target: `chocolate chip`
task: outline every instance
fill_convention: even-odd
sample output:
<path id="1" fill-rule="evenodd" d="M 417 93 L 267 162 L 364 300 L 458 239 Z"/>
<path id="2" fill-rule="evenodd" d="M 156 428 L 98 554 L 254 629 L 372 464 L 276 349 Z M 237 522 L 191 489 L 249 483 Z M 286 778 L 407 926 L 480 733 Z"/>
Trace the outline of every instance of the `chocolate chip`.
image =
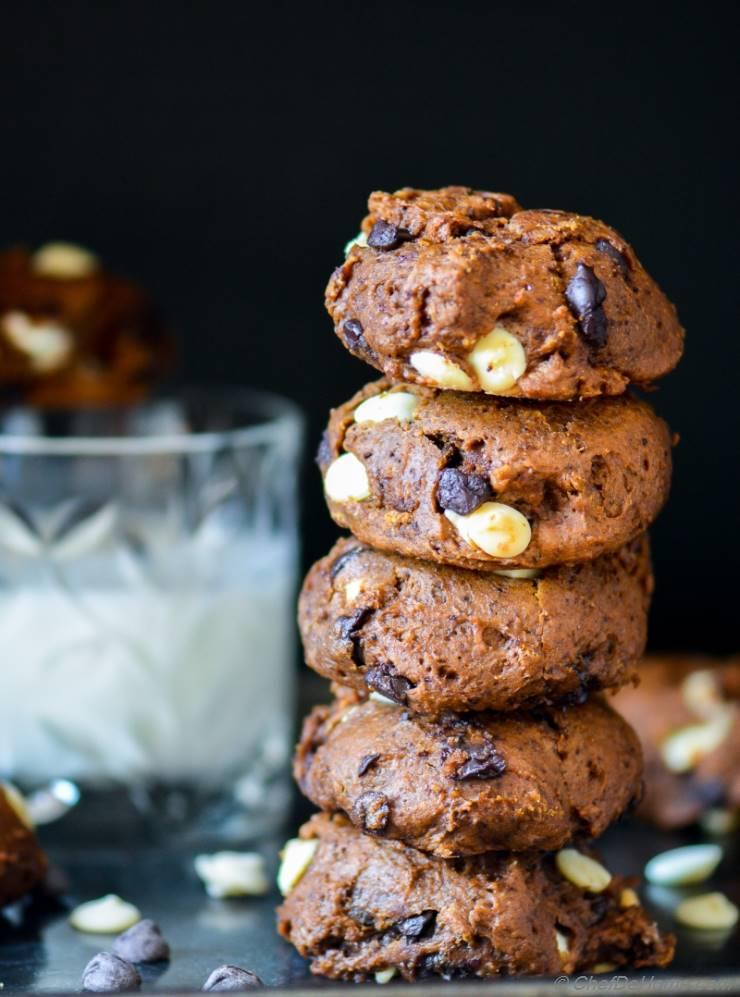
<path id="1" fill-rule="evenodd" d="M 397 673 L 394 667 L 389 663 L 384 663 L 368 670 L 365 674 L 365 680 L 368 686 L 400 705 L 405 705 L 408 691 L 414 687 L 412 682 Z"/>
<path id="2" fill-rule="evenodd" d="M 138 989 L 141 983 L 140 975 L 134 966 L 118 956 L 111 953 L 101 952 L 94 956 L 86 966 L 82 978 L 82 986 L 84 990 L 99 993 L 117 993 Z"/>
<path id="3" fill-rule="evenodd" d="M 390 250 L 394 249 L 403 242 L 411 238 L 410 233 L 406 230 L 380 219 L 373 226 L 368 236 L 367 245 L 375 249 Z"/>
<path id="4" fill-rule="evenodd" d="M 358 545 L 343 552 L 332 564 L 330 570 L 330 576 L 333 581 L 347 564 L 351 560 L 366 549 L 364 546 Z"/>
<path id="5" fill-rule="evenodd" d="M 689 795 L 700 803 L 704 807 L 713 807 L 726 805 L 727 801 L 726 796 L 726 786 L 719 778 L 697 779 L 689 776 L 688 783 Z"/>
<path id="6" fill-rule="evenodd" d="M 590 899 L 590 905 L 592 914 L 596 922 L 603 920 L 613 904 L 613 900 L 607 892 L 606 894 L 597 894 Z"/>
<path id="7" fill-rule="evenodd" d="M 364 775 L 374 764 L 380 756 L 380 753 L 365 754 L 361 759 L 358 767 L 357 774 L 360 777 Z"/>
<path id="8" fill-rule="evenodd" d="M 448 509 L 461 515 L 465 515 L 475 510 L 494 495 L 488 479 L 482 475 L 463 472 L 455 468 L 447 467 L 440 473 L 437 489 L 437 499 L 440 506 L 443 510 Z"/>
<path id="9" fill-rule="evenodd" d="M 315 460 L 316 464 L 321 468 L 326 467 L 332 460 L 333 454 L 328 432 L 325 430 L 322 435 L 316 455 Z"/>
<path id="10" fill-rule="evenodd" d="M 364 348 L 366 344 L 365 343 L 363 327 L 359 320 L 353 319 L 348 319 L 343 324 L 343 329 L 348 347 L 351 349 L 360 346 Z"/>
<path id="11" fill-rule="evenodd" d="M 500 777 L 506 770 L 506 761 L 492 744 L 484 744 L 467 748 L 469 759 L 458 767 L 453 776 L 456 781 L 464 781 L 470 779 L 488 779 Z"/>
<path id="12" fill-rule="evenodd" d="M 595 241 L 594 246 L 597 250 L 607 256 L 615 262 L 619 268 L 623 276 L 627 276 L 629 269 L 629 263 L 625 255 L 615 246 L 608 240 L 604 238 L 600 238 Z"/>
<path id="13" fill-rule="evenodd" d="M 113 950 L 114 954 L 131 963 L 150 963 L 168 960 L 170 956 L 170 947 L 162 936 L 159 926 L 152 919 L 143 919 L 120 935 L 114 943 Z"/>
<path id="14" fill-rule="evenodd" d="M 357 632 L 372 613 L 372 609 L 366 607 L 355 610 L 352 614 L 338 617 L 335 624 L 336 630 L 340 639 L 351 644 L 350 653 L 352 660 L 357 667 L 362 667 L 364 663 L 360 636 Z"/>
<path id="15" fill-rule="evenodd" d="M 374 916 L 369 912 L 363 908 L 354 906 L 349 907 L 348 916 L 358 924 L 364 927 L 370 927 L 374 926 L 375 922 Z"/>
<path id="16" fill-rule="evenodd" d="M 606 344 L 608 332 L 608 322 L 602 306 L 606 296 L 606 290 L 595 274 L 592 268 L 579 261 L 575 274 L 566 288 L 565 295 L 568 305 L 578 322 L 583 337 L 588 343 L 597 348 L 602 347 Z"/>
<path id="17" fill-rule="evenodd" d="M 437 910 L 425 910 L 420 914 L 411 916 L 397 923 L 395 927 L 399 934 L 409 940 L 416 940 L 422 938 L 431 936 L 434 932 L 435 925 L 437 914 Z"/>
<path id="18" fill-rule="evenodd" d="M 382 793 L 368 791 L 358 797 L 353 807 L 353 814 L 356 820 L 361 824 L 364 831 L 373 834 L 379 834 L 386 828 L 390 815 L 390 806 L 388 798 Z"/>
<path id="19" fill-rule="evenodd" d="M 225 965 L 215 970 L 210 974 L 203 987 L 202 991 L 219 992 L 240 992 L 249 990 L 263 985 L 262 980 L 254 973 L 237 966 Z"/>

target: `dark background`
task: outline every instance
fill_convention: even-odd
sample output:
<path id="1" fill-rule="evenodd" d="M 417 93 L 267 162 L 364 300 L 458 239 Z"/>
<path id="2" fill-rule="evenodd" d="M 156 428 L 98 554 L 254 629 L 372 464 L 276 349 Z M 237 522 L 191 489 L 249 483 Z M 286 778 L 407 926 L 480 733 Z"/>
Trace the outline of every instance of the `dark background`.
<path id="1" fill-rule="evenodd" d="M 6 4 L 0 23 L 0 92 L 3 110 L 0 146 L 0 243 L 60 238 L 88 244 L 112 266 L 139 278 L 158 296 L 183 342 L 183 376 L 192 381 L 251 383 L 297 398 L 309 415 L 312 450 L 331 404 L 337 404 L 374 374 L 342 350 L 323 311 L 322 289 L 348 238 L 355 234 L 370 189 L 459 183 L 513 192 L 526 207 L 560 207 L 605 218 L 633 243 L 646 266 L 677 304 L 690 338 L 684 362 L 652 398 L 680 435 L 672 500 L 653 532 L 658 585 L 652 621 L 652 646 L 737 651 L 736 610 L 740 541 L 738 506 L 738 387 L 740 330 L 735 315 L 738 284 L 736 160 L 736 27 L 720 6 L 488 3 L 309 4 L 213 2 L 83 2 Z M 318 473 L 309 471 L 304 486 L 306 562 L 326 552 L 336 532 L 323 508 Z"/>

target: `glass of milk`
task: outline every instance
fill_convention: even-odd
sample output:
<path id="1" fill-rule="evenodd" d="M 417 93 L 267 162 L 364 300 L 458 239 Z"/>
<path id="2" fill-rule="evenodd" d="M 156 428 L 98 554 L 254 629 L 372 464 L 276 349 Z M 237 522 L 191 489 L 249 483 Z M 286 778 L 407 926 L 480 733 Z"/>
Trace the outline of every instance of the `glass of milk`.
<path id="1" fill-rule="evenodd" d="M 156 828 L 200 829 L 233 838 L 250 838 L 275 828 L 288 804 L 294 683 L 294 605 L 297 559 L 297 473 L 303 418 L 290 401 L 254 391 L 189 392 L 125 410 L 48 413 L 21 408 L 0 412 L 0 779 L 12 780 L 26 792 L 40 822 L 96 802 L 101 815 L 126 808 Z"/>

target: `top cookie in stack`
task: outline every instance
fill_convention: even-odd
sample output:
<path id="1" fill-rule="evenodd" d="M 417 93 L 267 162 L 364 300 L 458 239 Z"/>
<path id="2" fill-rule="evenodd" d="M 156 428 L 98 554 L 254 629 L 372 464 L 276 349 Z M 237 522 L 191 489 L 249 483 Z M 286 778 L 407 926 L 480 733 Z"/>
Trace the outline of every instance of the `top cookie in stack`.
<path id="1" fill-rule="evenodd" d="M 646 385 L 671 371 L 682 355 L 683 333 L 674 309 L 618 233 L 596 219 L 555 210 L 521 210 L 512 196 L 449 186 L 433 192 L 405 188 L 393 194 L 373 193 L 360 236 L 349 245 L 347 258 L 329 282 L 326 299 L 337 333 L 349 350 L 396 381 L 530 399 L 564 400 L 622 393 L 630 383 Z"/>

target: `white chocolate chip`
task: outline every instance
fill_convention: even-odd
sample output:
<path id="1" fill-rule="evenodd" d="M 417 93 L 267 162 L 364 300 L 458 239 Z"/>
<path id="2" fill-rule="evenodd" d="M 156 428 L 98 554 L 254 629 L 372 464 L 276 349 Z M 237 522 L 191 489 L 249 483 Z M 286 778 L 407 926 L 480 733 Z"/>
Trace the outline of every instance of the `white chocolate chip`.
<path id="1" fill-rule="evenodd" d="M 345 601 L 351 604 L 357 599 L 364 589 L 364 580 L 361 578 L 353 578 L 344 586 L 344 593 Z"/>
<path id="2" fill-rule="evenodd" d="M 369 699 L 384 705 L 395 707 L 397 707 L 399 704 L 387 697 L 376 691 L 374 691 L 369 694 Z"/>
<path id="3" fill-rule="evenodd" d="M 431 351 L 417 351 L 409 357 L 410 364 L 422 377 L 436 386 L 447 389 L 469 391 L 475 388 L 472 380 L 465 371 L 442 355 Z"/>
<path id="4" fill-rule="evenodd" d="M 701 815 L 699 821 L 702 828 L 705 832 L 711 835 L 724 835 L 732 833 L 740 828 L 740 811 L 723 808 L 711 808 Z"/>
<path id="5" fill-rule="evenodd" d="M 344 247 L 344 253 L 345 257 L 349 254 L 352 248 L 356 245 L 362 247 L 367 247 L 367 237 L 366 233 L 361 231 L 361 232 L 347 242 Z"/>
<path id="6" fill-rule="evenodd" d="M 531 527 L 525 516 L 514 508 L 498 502 L 486 502 L 469 514 L 461 515 L 449 509 L 444 513 L 467 542 L 493 557 L 506 558 L 515 557 L 525 550 L 531 540 Z"/>
<path id="7" fill-rule="evenodd" d="M 542 575 L 542 569 L 534 568 L 516 568 L 512 569 L 497 569 L 493 573 L 500 576 L 514 579 L 529 580 L 536 579 Z"/>
<path id="8" fill-rule="evenodd" d="M 257 853 L 246 852 L 222 851 L 217 853 L 197 855 L 194 861 L 195 871 L 204 884 L 208 895 L 215 898 L 264 895 L 270 890 L 263 857 Z"/>
<path id="9" fill-rule="evenodd" d="M 294 889 L 310 866 L 313 859 L 319 843 L 318 839 L 290 839 L 286 843 L 281 854 L 281 864 L 277 876 L 277 885 L 282 895 L 286 896 Z"/>
<path id="10" fill-rule="evenodd" d="M 352 453 L 344 453 L 334 460 L 327 469 L 324 480 L 324 485 L 326 493 L 331 500 L 339 502 L 352 500 L 361 501 L 369 497 L 371 493 L 368 476 L 365 468 L 361 461 Z"/>
<path id="11" fill-rule="evenodd" d="M 640 900 L 638 895 L 634 889 L 627 887 L 622 890 L 620 894 L 619 903 L 622 908 L 626 908 L 640 906 Z"/>
<path id="12" fill-rule="evenodd" d="M 715 844 L 698 844 L 673 849 L 654 856 L 645 866 L 645 877 L 652 884 L 664 886 L 683 886 L 702 882 L 713 874 L 723 857 L 723 852 L 720 846 Z"/>
<path id="13" fill-rule="evenodd" d="M 59 242 L 45 244 L 33 255 L 31 263 L 33 269 L 38 275 L 62 280 L 83 278 L 89 276 L 98 269 L 98 259 L 93 253 L 77 245 Z"/>
<path id="14" fill-rule="evenodd" d="M 141 918 L 141 913 L 135 906 L 123 900 L 115 894 L 110 894 L 98 899 L 84 903 L 75 908 L 70 914 L 69 921 L 72 927 L 81 932 L 103 934 L 118 934 L 138 922 Z"/>
<path id="15" fill-rule="evenodd" d="M 710 670 L 698 670 L 688 674 L 681 685 L 681 691 L 687 708 L 698 717 L 705 720 L 711 720 L 723 707 L 723 702 L 720 690 L 714 675 Z"/>
<path id="16" fill-rule="evenodd" d="M 714 892 L 690 898 L 683 901 L 678 905 L 675 914 L 677 920 L 684 925 L 701 930 L 726 930 L 731 928 L 737 923 L 739 914 L 738 908 L 723 894 L 719 892 Z"/>
<path id="17" fill-rule="evenodd" d="M 1 782 L 0 788 L 4 793 L 7 802 L 18 818 L 28 830 L 34 830 L 34 824 L 25 799 L 22 793 L 18 790 L 16 786 L 8 782 Z"/>
<path id="18" fill-rule="evenodd" d="M 521 343 L 502 326 L 498 324 L 492 331 L 478 341 L 467 357 L 476 374 L 483 392 L 494 394 L 500 394 L 510 390 L 526 369 L 526 355 Z"/>
<path id="19" fill-rule="evenodd" d="M 72 346 L 72 337 L 65 328 L 51 320 L 36 322 L 23 312 L 11 311 L 3 316 L 0 328 L 14 348 L 27 355 L 33 368 L 41 373 L 53 371 L 65 363 L 70 354 Z"/>
<path id="20" fill-rule="evenodd" d="M 388 984 L 397 974 L 397 970 L 394 966 L 375 973 L 375 982 L 380 985 Z"/>
<path id="21" fill-rule="evenodd" d="M 665 764 L 672 772 L 679 773 L 690 771 L 706 756 L 719 747 L 729 734 L 734 720 L 734 711 L 729 704 L 717 710 L 712 718 L 704 723 L 687 726 L 676 731 L 667 737 L 660 746 L 660 752 Z"/>
<path id="22" fill-rule="evenodd" d="M 611 973 L 617 968 L 616 964 L 609 962 L 601 962 L 596 964 L 595 964 L 590 968 L 590 972 L 595 975 Z"/>
<path id="23" fill-rule="evenodd" d="M 408 392 L 382 392 L 363 401 L 354 411 L 354 422 L 359 423 L 375 423 L 394 418 L 400 422 L 408 422 L 413 420 L 419 402 L 416 396 Z"/>
<path id="24" fill-rule="evenodd" d="M 560 872 L 567 880 L 580 888 L 592 893 L 599 893 L 606 889 L 611 881 L 611 874 L 598 862 L 573 848 L 567 848 L 559 851 L 556 856 L 556 863 Z"/>
<path id="25" fill-rule="evenodd" d="M 563 960 L 570 955 L 570 948 L 569 950 L 568 940 L 565 935 L 555 928 L 555 941 L 557 950 Z"/>

